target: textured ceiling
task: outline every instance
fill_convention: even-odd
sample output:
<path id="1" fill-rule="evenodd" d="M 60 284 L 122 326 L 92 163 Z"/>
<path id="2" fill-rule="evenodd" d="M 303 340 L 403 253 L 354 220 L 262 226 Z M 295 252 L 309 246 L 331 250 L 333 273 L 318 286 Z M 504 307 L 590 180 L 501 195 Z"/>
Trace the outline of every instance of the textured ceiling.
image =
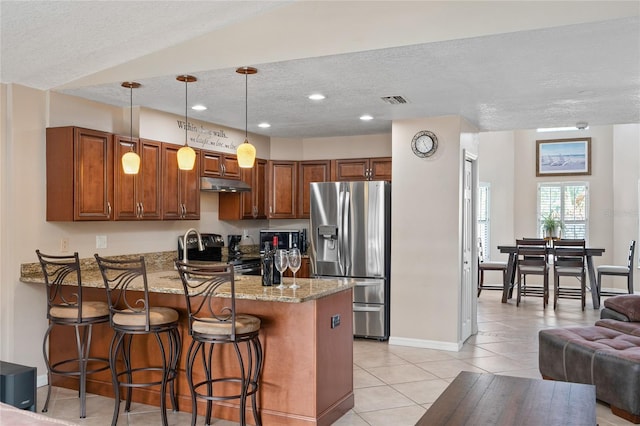
<path id="1" fill-rule="evenodd" d="M 482 130 L 506 130 L 575 125 L 579 120 L 595 125 L 640 123 L 640 21 L 636 13 L 633 17 L 407 45 L 402 46 L 255 64 L 260 73 L 248 77 L 249 97 L 249 131 L 276 137 L 308 137 L 341 136 L 390 132 L 392 120 L 454 114 L 463 116 Z M 18 19 L 35 12 L 20 1 L 9 9 L 2 1 L 2 82 L 15 82 L 42 89 L 52 88 L 61 92 L 123 107 L 129 106 L 129 92 L 116 82 L 63 89 L 54 88 L 81 77 L 185 41 L 211 31 L 286 6 L 292 2 L 133 2 L 126 10 L 133 17 L 115 25 L 112 19 L 97 29 L 93 18 L 83 25 L 83 16 L 107 15 L 100 2 L 52 2 L 60 5 L 52 8 L 43 3 L 44 10 L 53 9 L 42 21 L 42 37 L 23 39 L 32 25 L 22 28 Z M 205 112 L 189 111 L 189 117 L 237 128 L 244 128 L 244 77 L 228 66 L 208 71 L 191 71 L 200 81 L 189 85 L 189 105 L 200 103 L 209 106 Z M 184 84 L 159 69 L 149 78 L 135 79 L 143 85 L 133 93 L 134 104 L 184 115 Z M 31 56 L 22 57 L 12 47 L 37 49 L 40 60 L 33 62 Z M 401 95 L 409 101 L 403 105 L 386 105 L 380 97 Z M 328 97 L 323 102 L 311 102 L 306 97 L 317 90 Z M 369 122 L 362 122 L 357 118 L 366 112 L 375 118 Z M 256 126 L 264 120 L 273 126 L 263 131 Z M 214 7 L 216 19 L 206 19 Z M 42 38 L 56 43 L 37 43 Z"/>

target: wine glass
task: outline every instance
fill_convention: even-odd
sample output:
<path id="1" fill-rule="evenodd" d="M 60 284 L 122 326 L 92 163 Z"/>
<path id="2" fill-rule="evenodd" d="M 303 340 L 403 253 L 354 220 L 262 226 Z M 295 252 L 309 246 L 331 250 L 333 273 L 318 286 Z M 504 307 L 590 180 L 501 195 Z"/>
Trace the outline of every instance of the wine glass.
<path id="1" fill-rule="evenodd" d="M 283 283 L 283 279 L 282 274 L 287 268 L 289 266 L 288 261 L 287 251 L 282 249 L 277 249 L 274 254 L 274 265 L 276 269 L 281 275 L 281 279 L 280 283 L 276 288 L 280 289 L 284 289 L 285 287 Z"/>
<path id="2" fill-rule="evenodd" d="M 300 250 L 295 247 L 290 249 L 288 255 L 289 268 L 293 274 L 293 284 L 288 287 L 294 289 L 301 288 L 296 283 L 296 273 L 299 269 L 301 265 L 301 257 Z"/>

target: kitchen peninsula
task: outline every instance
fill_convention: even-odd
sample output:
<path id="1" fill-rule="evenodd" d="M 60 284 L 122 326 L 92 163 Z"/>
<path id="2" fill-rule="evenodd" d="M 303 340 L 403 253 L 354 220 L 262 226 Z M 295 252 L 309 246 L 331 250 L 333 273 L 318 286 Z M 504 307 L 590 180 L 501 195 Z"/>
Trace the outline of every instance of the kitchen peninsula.
<path id="1" fill-rule="evenodd" d="M 258 403 L 264 425 L 329 425 L 354 406 L 353 371 L 352 282 L 345 280 L 308 279 L 298 278 L 299 290 L 262 287 L 260 276 L 236 276 L 236 307 L 238 311 L 260 317 L 262 322 L 260 337 L 264 352 L 264 361 Z M 184 371 L 184 361 L 191 338 L 188 334 L 186 308 L 182 285 L 172 263 L 175 252 L 145 254 L 152 305 L 172 307 L 179 311 L 182 342 L 179 376 L 176 385 L 180 411 L 191 411 L 191 398 Z M 101 276 L 93 259 L 81 259 L 84 300 L 104 300 L 106 296 Z M 75 348 L 74 334 L 64 327 L 56 327 L 51 334 L 49 345 L 52 362 L 72 357 Z M 94 326 L 92 346 L 92 355 L 106 357 L 112 334 L 108 324 Z M 113 397 L 110 372 L 106 371 L 88 377 L 87 390 L 92 393 Z M 159 389 L 134 389 L 133 401 L 159 406 Z M 230 401 L 214 407 L 214 417 L 238 421 L 237 403 Z M 22 266 L 21 281 L 25 283 L 44 283 L 38 264 L 26 264 Z M 77 379 L 53 376 L 54 385 L 77 389 Z M 157 347 L 154 342 L 148 342 L 150 352 Z M 293 280 L 285 277 L 285 284 L 290 284 Z M 335 316 L 339 316 L 339 324 L 335 325 Z M 205 412 L 203 404 L 198 411 Z M 146 358 L 149 353 L 139 353 Z M 224 304 L 225 297 L 219 299 Z"/>

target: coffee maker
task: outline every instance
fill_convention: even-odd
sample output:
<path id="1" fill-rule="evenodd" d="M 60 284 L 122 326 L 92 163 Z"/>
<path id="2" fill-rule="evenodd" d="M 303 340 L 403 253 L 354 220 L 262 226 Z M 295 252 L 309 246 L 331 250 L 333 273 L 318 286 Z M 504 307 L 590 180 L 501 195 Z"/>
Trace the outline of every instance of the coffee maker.
<path id="1" fill-rule="evenodd" d="M 242 251 L 241 253 L 240 245 L 242 237 L 241 235 L 228 235 L 228 256 L 231 258 L 236 258 L 242 256 Z"/>

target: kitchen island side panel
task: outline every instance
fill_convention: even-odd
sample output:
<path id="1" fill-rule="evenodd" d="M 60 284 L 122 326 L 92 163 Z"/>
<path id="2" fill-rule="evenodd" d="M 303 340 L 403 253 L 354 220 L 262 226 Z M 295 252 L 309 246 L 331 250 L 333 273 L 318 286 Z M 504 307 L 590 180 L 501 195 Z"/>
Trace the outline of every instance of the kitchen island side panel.
<path id="1" fill-rule="evenodd" d="M 258 405 L 264 425 L 329 425 L 354 406 L 353 388 L 352 319 L 351 313 L 352 290 L 348 288 L 343 291 L 301 303 L 290 303 L 236 299 L 237 311 L 261 317 L 262 324 L 260 335 L 264 353 L 264 362 L 258 398 Z M 179 311 L 182 349 L 176 386 L 180 411 L 191 412 L 191 398 L 185 375 L 185 358 L 191 339 L 188 332 L 184 297 L 176 294 L 150 293 L 150 303 L 154 306 L 173 307 Z M 75 347 L 73 330 L 66 327 L 54 327 L 50 341 L 50 355 L 53 362 L 73 357 Z M 93 328 L 92 356 L 107 357 L 112 332 L 108 325 Z M 142 336 L 139 349 L 134 351 L 133 362 L 147 363 L 159 361 L 156 341 Z M 110 373 L 102 372 L 88 377 L 87 388 L 89 392 L 113 397 Z M 140 388 L 133 391 L 133 401 L 159 406 L 159 388 Z M 214 408 L 214 416 L 233 421 L 239 421 L 238 401 L 229 401 Z M 226 372 L 236 369 L 237 362 L 231 345 L 223 345 L 225 353 L 216 355 Z M 104 300 L 104 289 L 86 288 L 82 292 L 86 300 Z M 77 389 L 77 380 L 54 376 L 54 385 Z M 340 325 L 331 329 L 332 315 L 340 315 Z M 199 414 L 205 413 L 205 405 L 199 402 Z M 247 418 L 251 423 L 254 419 L 248 409 Z"/>

